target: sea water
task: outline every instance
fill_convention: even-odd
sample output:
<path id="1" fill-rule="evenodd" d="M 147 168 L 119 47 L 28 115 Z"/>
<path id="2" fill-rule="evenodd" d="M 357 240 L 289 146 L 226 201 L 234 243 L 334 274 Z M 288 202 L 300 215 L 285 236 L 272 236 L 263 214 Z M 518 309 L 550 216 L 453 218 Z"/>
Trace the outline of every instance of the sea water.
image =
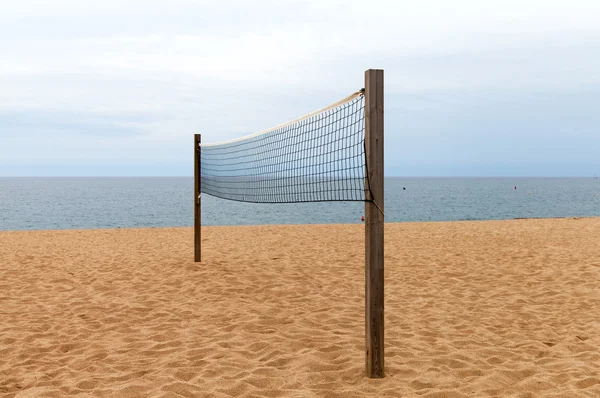
<path id="1" fill-rule="evenodd" d="M 0 230 L 78 229 L 189 226 L 193 226 L 193 179 L 189 177 L 74 177 L 70 178 L 0 177 Z M 509 219 L 535 217 L 569 217 L 600 216 L 600 179 L 587 178 L 443 178 L 393 177 L 385 179 L 385 198 L 384 209 L 386 222 Z M 202 225 L 312 224 L 317 223 L 360 223 L 364 210 L 364 202 L 307 203 L 295 204 L 256 204 L 235 202 L 215 198 L 205 194 L 202 198 Z"/>

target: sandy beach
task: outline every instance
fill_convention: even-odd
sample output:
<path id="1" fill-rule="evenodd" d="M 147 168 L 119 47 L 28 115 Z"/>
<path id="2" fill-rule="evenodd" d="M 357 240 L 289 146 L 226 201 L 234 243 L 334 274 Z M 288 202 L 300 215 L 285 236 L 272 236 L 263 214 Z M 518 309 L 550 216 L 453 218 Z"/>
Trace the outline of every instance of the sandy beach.
<path id="1" fill-rule="evenodd" d="M 364 352 L 364 227 L 360 225 L 321 225 L 236 227 L 203 227 L 203 263 L 194 263 L 192 228 L 0 232 L 0 397 L 58 397 L 74 395 L 96 397 L 460 397 L 600 397 L 600 218 L 469 222 L 410 223 L 386 224 L 385 336 L 386 350 L 386 378 L 377 380 L 365 377 Z"/>

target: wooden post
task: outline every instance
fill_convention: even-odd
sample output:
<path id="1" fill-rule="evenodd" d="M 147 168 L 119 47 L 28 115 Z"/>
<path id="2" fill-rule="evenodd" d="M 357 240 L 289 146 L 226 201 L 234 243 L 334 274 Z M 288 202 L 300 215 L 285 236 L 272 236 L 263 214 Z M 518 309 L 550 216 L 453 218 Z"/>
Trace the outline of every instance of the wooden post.
<path id="1" fill-rule="evenodd" d="M 369 378 L 384 378 L 384 212 L 384 75 L 383 70 L 370 69 L 365 72 L 365 151 L 368 176 L 368 186 L 365 207 L 365 275 L 366 279 L 365 290 L 366 311 L 365 315 L 366 325 L 366 370 Z"/>
<path id="2" fill-rule="evenodd" d="M 201 185 L 200 176 L 201 178 L 200 159 L 200 153 L 201 134 L 194 134 L 194 248 L 195 262 L 201 262 L 201 203 L 200 199 Z"/>

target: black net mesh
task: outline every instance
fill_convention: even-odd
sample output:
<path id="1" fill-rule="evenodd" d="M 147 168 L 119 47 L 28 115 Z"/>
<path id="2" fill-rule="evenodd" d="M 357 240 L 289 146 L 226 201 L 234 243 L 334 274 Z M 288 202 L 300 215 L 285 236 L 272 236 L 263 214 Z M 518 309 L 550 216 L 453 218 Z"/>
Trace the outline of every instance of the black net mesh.
<path id="1" fill-rule="evenodd" d="M 261 203 L 284 203 L 338 201 L 365 201 L 364 94 L 358 93 L 332 107 L 286 125 L 251 136 L 216 144 L 202 144 L 200 152 L 201 192 L 217 197 L 237 201 Z"/>

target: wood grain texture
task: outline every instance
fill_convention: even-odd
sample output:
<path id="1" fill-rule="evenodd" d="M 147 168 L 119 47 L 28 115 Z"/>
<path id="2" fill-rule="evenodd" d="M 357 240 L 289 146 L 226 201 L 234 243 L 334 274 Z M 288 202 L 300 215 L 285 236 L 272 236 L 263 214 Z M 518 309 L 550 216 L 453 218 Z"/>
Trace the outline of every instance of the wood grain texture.
<path id="1" fill-rule="evenodd" d="M 365 205 L 365 313 L 366 367 L 367 375 L 372 378 L 379 378 L 384 377 L 384 213 L 384 89 L 383 70 L 366 70 L 365 75 L 365 132 L 366 158 L 368 178 L 368 196 Z"/>

